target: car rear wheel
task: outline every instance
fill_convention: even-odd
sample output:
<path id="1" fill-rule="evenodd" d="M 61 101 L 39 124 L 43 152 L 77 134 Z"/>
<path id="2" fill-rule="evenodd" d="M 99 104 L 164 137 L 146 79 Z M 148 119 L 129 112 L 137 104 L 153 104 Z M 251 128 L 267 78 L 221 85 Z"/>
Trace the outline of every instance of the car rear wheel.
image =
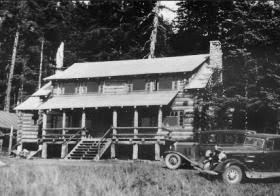
<path id="1" fill-rule="evenodd" d="M 222 175 L 223 179 L 223 181 L 227 184 L 231 185 L 240 183 L 243 177 L 243 173 L 240 167 L 235 165 L 232 165 L 225 169 L 225 170 Z"/>
<path id="2" fill-rule="evenodd" d="M 182 162 L 182 161 L 181 157 L 177 154 L 173 153 L 171 153 L 167 155 L 165 159 L 166 166 L 170 169 L 176 170 L 175 169 L 179 168 Z"/>

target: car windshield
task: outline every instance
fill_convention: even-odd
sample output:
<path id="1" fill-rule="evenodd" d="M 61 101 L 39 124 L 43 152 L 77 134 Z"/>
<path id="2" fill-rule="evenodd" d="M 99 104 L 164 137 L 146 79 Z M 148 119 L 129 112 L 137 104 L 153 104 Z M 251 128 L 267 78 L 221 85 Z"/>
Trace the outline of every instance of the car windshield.
<path id="1" fill-rule="evenodd" d="M 263 148 L 264 143 L 264 139 L 253 137 L 246 137 L 244 143 L 244 145 L 257 147 L 258 148 Z"/>

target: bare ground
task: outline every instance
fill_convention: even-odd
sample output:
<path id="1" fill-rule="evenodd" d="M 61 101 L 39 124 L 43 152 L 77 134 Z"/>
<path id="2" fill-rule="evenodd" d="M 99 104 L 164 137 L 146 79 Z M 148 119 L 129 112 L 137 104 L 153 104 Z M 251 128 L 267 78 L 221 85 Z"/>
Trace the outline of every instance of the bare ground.
<path id="1" fill-rule="evenodd" d="M 2 161 L 9 165 L 0 168 L 0 196 L 26 195 L 43 196 L 72 196 L 77 195 L 81 196 L 104 195 L 151 195 L 155 196 L 172 195 L 192 195 L 196 196 L 219 195 L 280 195 L 280 179 L 275 179 L 249 181 L 237 186 L 228 186 L 216 179 L 209 179 L 200 175 L 196 171 L 189 169 L 181 169 L 174 171 L 165 168 L 163 162 L 135 161 L 127 161 L 111 160 L 95 162 L 89 161 L 40 160 L 30 160 L 1 158 Z"/>

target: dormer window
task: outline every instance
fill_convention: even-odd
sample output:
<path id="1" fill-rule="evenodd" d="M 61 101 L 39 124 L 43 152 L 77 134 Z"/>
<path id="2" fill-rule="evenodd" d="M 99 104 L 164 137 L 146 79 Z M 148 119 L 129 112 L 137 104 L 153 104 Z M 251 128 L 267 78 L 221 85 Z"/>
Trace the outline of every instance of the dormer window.
<path id="1" fill-rule="evenodd" d="M 146 80 L 144 79 L 135 79 L 132 81 L 133 87 L 133 91 L 144 91 L 146 87 L 145 84 L 146 86 Z"/>
<path id="2" fill-rule="evenodd" d="M 172 89 L 172 77 L 163 77 L 158 79 L 158 84 L 157 82 L 158 86 L 158 89 L 161 90 L 167 90 Z"/>
<path id="3" fill-rule="evenodd" d="M 63 84 L 64 89 L 64 93 L 62 94 L 73 94 L 77 92 L 75 83 L 73 82 L 68 82 Z"/>
<path id="4" fill-rule="evenodd" d="M 98 82 L 94 81 L 91 81 L 87 82 L 87 93 L 97 93 L 99 90 L 99 86 Z"/>

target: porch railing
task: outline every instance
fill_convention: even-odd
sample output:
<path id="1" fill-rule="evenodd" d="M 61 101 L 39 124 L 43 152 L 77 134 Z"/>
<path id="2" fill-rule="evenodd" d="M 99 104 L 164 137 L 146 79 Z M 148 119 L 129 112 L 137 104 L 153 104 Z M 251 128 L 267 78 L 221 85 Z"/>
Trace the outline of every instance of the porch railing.
<path id="1" fill-rule="evenodd" d="M 113 135 L 112 133 L 112 138 L 116 140 L 123 139 L 132 139 L 136 140 L 147 139 L 169 139 L 171 134 L 172 130 L 169 129 L 164 127 L 112 127 Z"/>
<path id="2" fill-rule="evenodd" d="M 100 158 L 101 149 L 102 151 L 101 145 L 109 138 L 116 141 L 121 140 L 143 140 L 143 139 L 147 140 L 152 139 L 156 140 L 161 139 L 170 139 L 170 137 L 172 130 L 169 129 L 165 127 L 110 127 L 105 133 L 102 137 L 98 143 L 98 155 Z M 140 130 L 140 132 L 145 131 L 143 132 L 152 131 L 150 130 L 154 131 L 151 133 L 139 133 Z M 162 133 L 158 133 L 158 130 L 161 130 Z M 137 133 L 133 132 L 137 129 Z M 125 131 L 128 133 L 123 133 Z M 118 132 L 123 132 L 121 133 Z"/>
<path id="3" fill-rule="evenodd" d="M 42 140 L 51 140 L 58 141 L 56 140 L 69 141 L 75 141 L 79 140 L 84 136 L 86 136 L 87 130 L 86 128 L 68 127 L 70 128 L 47 128 L 43 129 Z"/>

